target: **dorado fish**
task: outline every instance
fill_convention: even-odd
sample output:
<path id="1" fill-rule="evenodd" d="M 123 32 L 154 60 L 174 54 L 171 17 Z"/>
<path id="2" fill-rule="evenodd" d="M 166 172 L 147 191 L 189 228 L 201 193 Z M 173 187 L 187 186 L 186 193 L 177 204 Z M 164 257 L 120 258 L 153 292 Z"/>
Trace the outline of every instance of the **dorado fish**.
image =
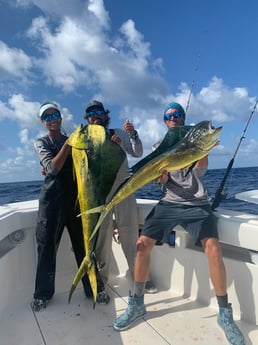
<path id="1" fill-rule="evenodd" d="M 94 305 L 96 301 L 97 292 L 96 265 L 94 255 L 95 237 L 92 233 L 97 223 L 99 215 L 95 214 L 85 214 L 85 211 L 100 204 L 105 202 L 107 196 L 110 191 L 116 176 L 117 172 L 125 158 L 125 153 L 120 146 L 110 140 L 109 135 L 103 126 L 95 125 L 90 125 L 84 126 L 80 125 L 70 136 L 68 142 L 72 149 L 72 155 L 76 178 L 78 191 L 78 198 L 81 214 L 85 252 L 85 256 L 73 280 L 69 295 L 69 303 L 76 286 L 81 279 L 87 272 L 92 289 Z"/>
<path id="2" fill-rule="evenodd" d="M 161 144 L 161 148 L 155 154 L 155 151 L 140 161 L 133 168 L 132 166 L 133 175 L 126 180 L 116 191 L 108 203 L 86 211 L 86 214 L 101 213 L 92 235 L 94 236 L 107 214 L 114 206 L 145 185 L 161 176 L 164 171 L 173 171 L 189 167 L 194 163 L 207 155 L 218 140 L 222 127 L 216 128 L 212 127 L 210 121 L 203 121 L 194 126 L 183 126 L 180 128 L 176 127 L 169 130 Z M 183 138 L 179 140 L 181 134 Z"/>

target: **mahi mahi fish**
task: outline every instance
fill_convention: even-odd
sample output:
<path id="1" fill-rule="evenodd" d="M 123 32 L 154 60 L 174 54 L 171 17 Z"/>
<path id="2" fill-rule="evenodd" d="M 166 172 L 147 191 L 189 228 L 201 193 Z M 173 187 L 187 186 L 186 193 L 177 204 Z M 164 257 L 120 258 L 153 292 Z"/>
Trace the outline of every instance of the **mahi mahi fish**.
<path id="1" fill-rule="evenodd" d="M 157 152 L 153 152 L 144 158 L 131 168 L 133 174 L 122 184 L 118 188 L 108 203 L 104 204 L 86 211 L 86 214 L 100 213 L 98 221 L 92 234 L 93 237 L 98 230 L 101 224 L 108 213 L 114 206 L 145 185 L 161 176 L 164 171 L 173 171 L 189 167 L 202 158 L 205 157 L 217 142 L 221 131 L 222 127 L 215 128 L 212 126 L 210 121 L 203 121 L 194 126 L 182 126 L 169 129 Z"/>
<path id="2" fill-rule="evenodd" d="M 107 196 L 110 191 L 116 176 L 117 172 L 125 158 L 125 153 L 120 146 L 110 140 L 110 136 L 102 125 L 88 125 L 84 126 L 80 125 L 71 135 L 68 142 L 72 149 L 72 155 L 76 178 L 78 191 L 78 198 L 81 214 L 84 244 L 86 254 L 73 280 L 69 295 L 69 303 L 76 286 L 81 279 L 87 272 L 93 293 L 93 301 L 95 307 L 97 292 L 96 265 L 94 255 L 94 249 L 96 237 L 92 233 L 97 223 L 99 215 L 95 214 L 85 214 L 85 211 L 100 204 L 105 202 Z"/>

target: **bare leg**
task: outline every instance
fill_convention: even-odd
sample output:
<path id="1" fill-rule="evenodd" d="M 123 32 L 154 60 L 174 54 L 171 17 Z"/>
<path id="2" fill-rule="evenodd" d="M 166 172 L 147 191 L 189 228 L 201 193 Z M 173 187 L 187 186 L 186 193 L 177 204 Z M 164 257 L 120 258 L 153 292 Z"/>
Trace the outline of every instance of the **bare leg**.
<path id="1" fill-rule="evenodd" d="M 156 242 L 156 240 L 150 238 L 145 236 L 140 236 L 137 242 L 137 250 L 135 262 L 134 275 L 134 281 L 139 282 L 146 282 L 148 278 L 149 274 L 150 266 L 150 258 L 152 249 Z"/>
<path id="2" fill-rule="evenodd" d="M 225 266 L 223 260 L 219 243 L 217 239 L 213 238 L 205 238 L 202 242 L 206 254 L 208 258 L 209 268 L 210 272 L 210 276 L 214 287 L 217 298 L 221 301 L 226 297 L 227 302 L 227 292 L 226 275 Z M 240 329 L 238 328 L 233 319 L 233 313 L 232 308 L 230 303 L 225 306 L 220 306 L 219 302 L 219 309 L 218 322 L 219 326 L 223 329 L 226 337 L 229 341 L 230 344 L 235 344 L 244 345 L 245 341 L 244 337 Z M 223 304 L 226 303 L 224 299 Z"/>
<path id="3" fill-rule="evenodd" d="M 215 290 L 215 292 L 217 296 L 223 296 L 227 294 L 226 273 L 225 266 L 223 260 L 220 246 L 219 241 L 215 238 L 206 238 L 202 240 L 202 244 L 204 248 L 206 254 L 208 258 L 208 262 L 211 280 Z"/>

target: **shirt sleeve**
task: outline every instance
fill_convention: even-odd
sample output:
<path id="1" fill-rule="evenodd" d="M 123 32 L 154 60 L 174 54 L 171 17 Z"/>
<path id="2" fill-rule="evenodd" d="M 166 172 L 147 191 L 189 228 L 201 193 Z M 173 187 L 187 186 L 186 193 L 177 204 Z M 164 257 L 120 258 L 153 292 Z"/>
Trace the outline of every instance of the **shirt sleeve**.
<path id="1" fill-rule="evenodd" d="M 55 157 L 55 153 L 51 149 L 49 145 L 46 140 L 43 139 L 45 138 L 40 138 L 35 141 L 34 146 L 35 150 L 39 157 L 40 161 L 40 163 L 46 171 L 46 173 L 52 174 L 53 175 L 57 175 L 58 173 L 57 169 L 55 167 L 52 163 L 53 158 Z"/>
<path id="2" fill-rule="evenodd" d="M 129 154 L 134 157 L 141 157 L 143 153 L 143 147 L 141 139 L 140 140 L 139 136 L 134 137 L 130 137 L 124 130 L 117 128 L 119 129 L 114 129 L 114 131 L 115 135 L 119 137 L 121 140 L 121 146 L 127 154 Z"/>

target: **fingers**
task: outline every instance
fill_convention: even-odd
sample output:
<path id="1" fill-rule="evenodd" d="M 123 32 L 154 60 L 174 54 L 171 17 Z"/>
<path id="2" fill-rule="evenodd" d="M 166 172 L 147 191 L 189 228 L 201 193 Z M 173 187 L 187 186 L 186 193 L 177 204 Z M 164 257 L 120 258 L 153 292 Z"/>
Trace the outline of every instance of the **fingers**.
<path id="1" fill-rule="evenodd" d="M 133 125 L 127 118 L 123 126 L 124 129 L 130 136 L 135 134 L 135 130 Z"/>
<path id="2" fill-rule="evenodd" d="M 112 135 L 111 140 L 112 141 L 118 144 L 119 146 L 121 144 L 121 140 L 118 136 L 114 135 Z"/>
<path id="3" fill-rule="evenodd" d="M 168 171 L 164 170 L 161 175 L 156 181 L 157 183 L 166 184 L 168 180 Z"/>

